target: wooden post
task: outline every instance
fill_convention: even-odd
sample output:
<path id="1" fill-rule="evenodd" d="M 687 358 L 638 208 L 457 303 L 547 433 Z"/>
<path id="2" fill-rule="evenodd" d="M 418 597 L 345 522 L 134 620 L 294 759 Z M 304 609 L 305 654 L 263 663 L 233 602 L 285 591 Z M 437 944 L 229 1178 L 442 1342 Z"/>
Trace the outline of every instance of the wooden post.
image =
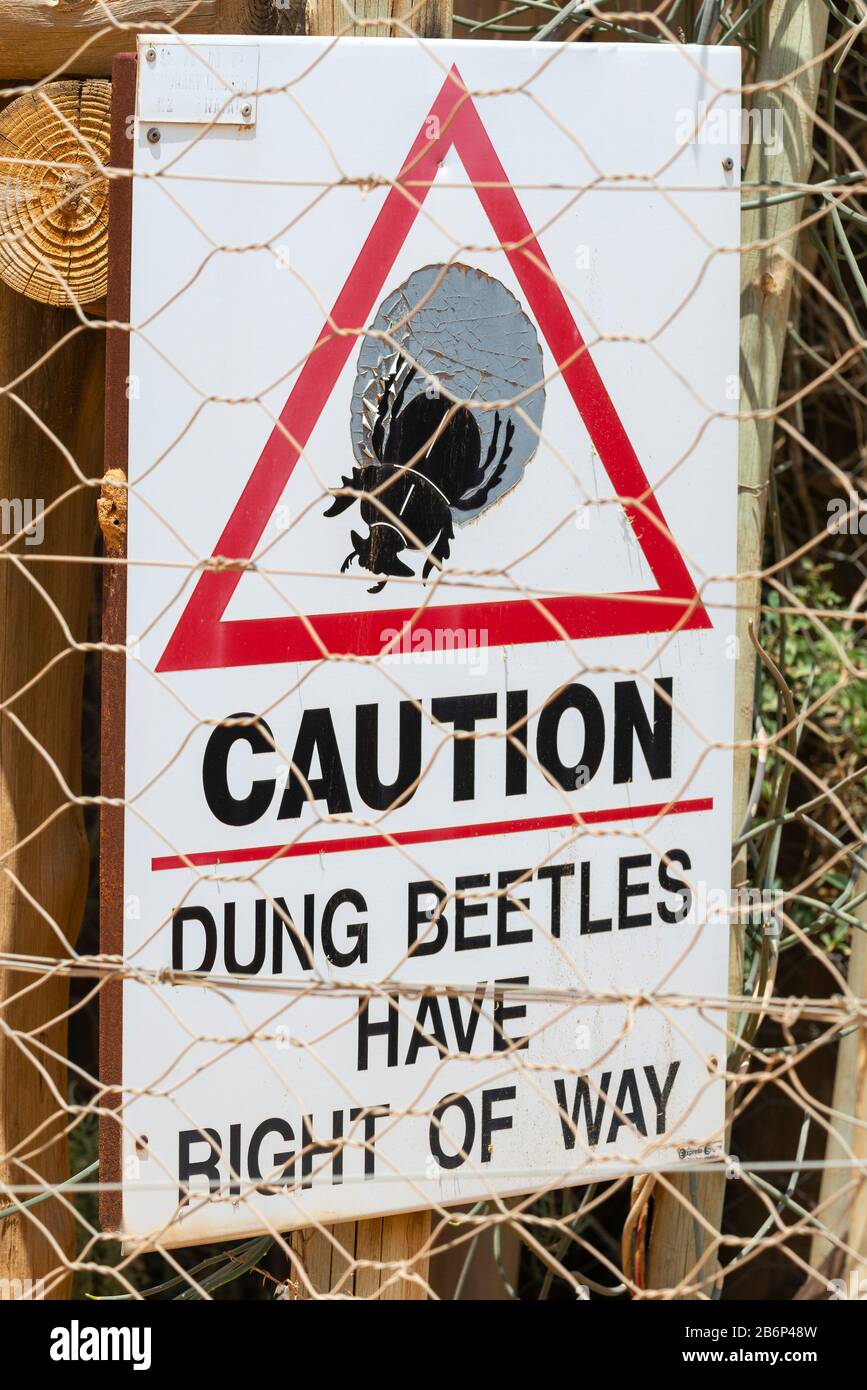
<path id="1" fill-rule="evenodd" d="M 110 0 L 111 21 L 102 0 L 0 0 L 0 73 L 19 79 L 44 78 L 70 73 L 79 76 L 109 76 L 114 55 L 135 49 L 136 32 L 168 31 L 191 34 L 249 33 L 255 34 L 298 33 L 304 0 L 290 0 L 284 5 L 271 0 L 171 0 Z"/>
<path id="2" fill-rule="evenodd" d="M 772 413 L 777 401 L 793 278 L 799 222 L 803 214 L 802 198 L 745 212 L 742 221 L 741 298 L 741 385 L 739 458 L 737 667 L 736 671 L 733 836 L 740 834 L 749 792 L 755 668 L 755 654 L 748 636 L 748 623 L 757 616 L 767 491 L 774 424 Z M 772 111 L 782 137 L 767 144 L 756 140 L 750 147 L 745 174 L 746 182 L 798 184 L 808 180 L 812 162 L 812 116 L 815 110 L 829 15 L 824 0 L 772 0 L 766 11 L 766 38 L 757 78 L 768 90 L 756 92 L 751 105 Z M 688 1177 L 676 1177 L 656 1186 L 648 1259 L 648 1288 L 676 1289 L 702 1259 L 695 1245 L 697 1228 Z M 716 1231 L 720 1228 L 725 1182 L 722 1174 L 697 1175 L 697 1210 Z M 742 941 L 733 931 L 730 955 L 729 992 L 739 995 L 743 990 Z M 734 866 L 733 885 L 746 882 L 746 857 L 742 854 Z M 753 202 L 770 195 L 750 188 L 744 200 Z M 705 1263 L 698 1277 L 706 1280 L 713 1266 Z M 788 74 L 797 74 L 776 89 Z"/>
<path id="3" fill-rule="evenodd" d="M 87 328 L 73 311 L 50 309 L 0 283 L 0 496 L 12 521 L 44 510 L 44 532 L 12 543 L 9 533 L 0 537 L 0 955 L 63 956 L 77 936 L 85 899 L 89 858 L 80 808 L 73 798 L 79 791 L 83 656 L 75 644 L 86 639 L 96 519 L 94 490 L 78 478 L 63 451 L 68 450 L 85 479 L 99 477 L 102 453 L 103 325 Z M 23 152 L 37 149 L 45 161 L 88 163 L 49 101 L 85 132 L 100 159 L 106 157 L 108 134 L 106 85 L 62 82 L 11 103 L 0 117 L 0 176 L 13 194 L 0 207 L 0 275 L 39 300 L 58 299 L 59 282 L 48 266 L 67 276 L 86 299 L 101 286 L 88 255 L 104 235 L 104 186 L 97 178 L 18 165 Z M 65 1057 L 68 990 L 64 980 L 17 974 L 6 965 L 0 972 L 0 1179 L 8 1184 L 59 1183 L 68 1177 L 66 1087 Z M 0 1275 L 11 1280 L 44 1280 L 47 1298 L 67 1295 L 66 1263 L 72 1252 L 72 1219 L 68 1208 L 54 1198 L 27 1212 L 0 1220 Z M 27 232 L 30 215 L 44 220 L 38 232 Z M 0 1210 L 16 1205 L 0 1193 Z M 70 556 L 68 564 L 48 558 Z"/>
<path id="4" fill-rule="evenodd" d="M 347 35 L 377 37 L 402 37 L 410 31 L 423 38 L 443 38 L 452 36 L 452 0 L 372 0 L 306 0 L 305 15 L 305 33 L 309 35 Z M 352 16 L 357 16 L 360 22 L 356 23 Z"/>
<path id="5" fill-rule="evenodd" d="M 347 1260 L 374 1261 L 372 1267 L 353 1270 L 338 1289 L 342 1295 L 385 1300 L 420 1300 L 427 1297 L 428 1258 L 425 1247 L 430 1238 L 430 1213 L 423 1212 L 352 1223 L 343 1223 L 329 1229 L 330 1235 L 311 1228 L 292 1237 L 292 1246 L 317 1294 L 329 1294 L 346 1274 Z M 343 0 L 307 0 L 305 30 L 310 35 L 346 34 L 376 36 L 399 36 L 407 31 L 393 22 L 401 20 L 422 37 L 450 37 L 452 14 L 451 0 L 427 0 L 422 4 L 408 0 L 354 0 L 350 11 L 365 20 L 377 23 L 355 24 Z M 404 1262 L 410 1278 L 394 1278 L 394 1266 Z M 300 1281 L 296 1281 L 299 1297 L 311 1296 Z"/>
<path id="6" fill-rule="evenodd" d="M 98 167 L 107 160 L 111 96 L 110 82 L 63 81 L 51 84 L 16 98 L 0 116 L 0 173 L 7 191 L 0 216 L 0 276 L 9 286 L 32 299 L 51 305 L 79 304 L 92 305 L 105 297 L 107 276 L 108 182 Z"/>
<path id="7" fill-rule="evenodd" d="M 863 1297 L 867 1291 L 867 1025 L 862 1021 L 861 1026 L 850 1036 L 853 1042 L 851 1071 L 854 1083 L 854 1102 L 852 1106 L 852 1149 L 857 1169 L 843 1171 L 843 1182 L 856 1176 L 858 1185 L 845 1203 L 845 1216 L 842 1220 L 838 1207 L 837 1220 L 843 1227 L 845 1238 L 852 1252 L 845 1262 L 846 1293 L 848 1297 Z M 850 989 L 862 1002 L 867 994 L 867 954 L 865 933 L 857 930 L 854 934 L 858 941 L 858 956 L 853 950 L 848 983 Z M 828 1157 L 832 1157 L 834 1141 L 829 1135 Z M 838 1063 L 838 1078 L 841 1064 L 849 1059 L 844 1055 Z M 850 1041 L 848 1037 L 841 1045 L 841 1050 Z M 835 1084 L 835 1104 L 838 1089 Z"/>
<path id="8" fill-rule="evenodd" d="M 826 1139 L 825 1157 L 828 1162 L 849 1162 L 853 1153 L 863 1162 L 867 1154 L 867 1029 L 863 1026 L 847 1034 L 838 1045 L 832 1108 L 837 1114 L 829 1119 L 831 1129 Z M 867 1180 L 863 1177 L 858 1185 L 856 1171 L 849 1167 L 834 1167 L 823 1170 L 819 1198 L 819 1218 L 824 1226 L 859 1253 L 862 1265 L 867 1263 Z M 867 905 L 865 901 L 856 910 L 856 914 L 865 924 L 865 930 L 852 929 L 847 983 L 850 993 L 858 1000 L 867 999 Z M 846 1273 L 847 1261 L 843 1251 L 825 1236 L 818 1233 L 812 1238 L 809 1261 L 812 1269 L 826 1280 Z M 861 874 L 855 896 L 867 891 L 867 874 Z"/>

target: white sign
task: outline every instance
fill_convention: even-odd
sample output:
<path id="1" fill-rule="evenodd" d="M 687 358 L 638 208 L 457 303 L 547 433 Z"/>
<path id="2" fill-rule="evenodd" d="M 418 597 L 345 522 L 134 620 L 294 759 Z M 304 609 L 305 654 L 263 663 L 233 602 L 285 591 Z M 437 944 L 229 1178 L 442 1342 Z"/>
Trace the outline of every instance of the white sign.
<path id="1" fill-rule="evenodd" d="M 738 51 L 671 46 L 232 38 L 233 71 L 258 71 L 255 128 L 136 121 L 132 233 L 124 956 L 140 976 L 123 986 L 123 1232 L 176 1244 L 483 1198 L 680 1163 L 721 1149 L 725 1026 L 728 946 L 725 913 L 709 924 L 706 901 L 729 888 L 738 373 Z M 158 84 L 141 39 L 140 84 Z M 181 45 L 160 35 L 156 63 Z"/>

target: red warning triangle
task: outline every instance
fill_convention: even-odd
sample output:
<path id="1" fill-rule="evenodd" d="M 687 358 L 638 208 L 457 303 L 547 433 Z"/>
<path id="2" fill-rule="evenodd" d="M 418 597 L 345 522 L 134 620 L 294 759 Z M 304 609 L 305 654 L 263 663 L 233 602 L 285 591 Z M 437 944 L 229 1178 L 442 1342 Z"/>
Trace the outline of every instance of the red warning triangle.
<path id="1" fill-rule="evenodd" d="M 437 626 L 484 631 L 490 646 L 710 628 L 711 624 L 658 503 L 544 255 L 457 70 L 453 66 L 421 128 L 248 481 L 212 554 L 224 562 L 201 575 L 158 665 L 160 672 L 315 660 L 327 654 L 375 655 L 383 649 L 383 629 L 410 629 L 416 616 L 436 614 Z M 249 561 L 357 340 L 362 336 L 398 254 L 419 213 L 444 157 L 454 147 L 517 279 L 651 569 L 658 588 L 626 593 L 472 603 L 223 621 L 223 616 L 244 569 L 224 567 L 226 559 Z"/>

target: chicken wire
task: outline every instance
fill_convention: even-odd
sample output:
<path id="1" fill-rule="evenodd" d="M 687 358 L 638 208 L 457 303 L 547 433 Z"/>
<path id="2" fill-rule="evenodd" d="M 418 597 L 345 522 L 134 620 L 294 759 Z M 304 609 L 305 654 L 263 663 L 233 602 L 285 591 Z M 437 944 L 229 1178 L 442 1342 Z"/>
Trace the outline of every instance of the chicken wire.
<path id="1" fill-rule="evenodd" d="M 865 456 L 865 112 L 864 5 L 827 4 L 827 36 L 815 54 L 791 53 L 772 79 L 761 79 L 772 5 L 668 2 L 649 10 L 537 1 L 454 14 L 455 33 L 561 42 L 738 43 L 743 48 L 743 104 L 757 111 L 771 92 L 783 123 L 809 124 L 801 78 L 814 70 L 818 87 L 812 158 L 802 180 L 770 183 L 750 177 L 752 145 L 778 132 L 744 126 L 743 226 L 756 211 L 794 203 L 798 218 L 769 239 L 742 245 L 763 255 L 769 301 L 780 293 L 773 276 L 791 274 L 792 296 L 781 332 L 782 375 L 778 400 L 752 410 L 742 381 L 741 430 L 766 425 L 769 472 L 757 490 L 767 521 L 759 567 L 759 608 L 752 632 L 756 677 L 748 798 L 732 849 L 741 895 L 728 898 L 734 972 L 728 999 L 692 998 L 660 991 L 651 1005 L 673 1019 L 686 1008 L 724 1008 L 728 1123 L 719 1158 L 681 1173 L 642 1171 L 573 1188 L 535 1182 L 520 1198 L 491 1196 L 468 1209 L 434 1203 L 428 1215 L 325 1225 L 287 1235 L 273 1228 L 239 1244 L 194 1250 L 168 1248 L 159 1229 L 122 1249 L 97 1220 L 96 1197 L 116 1186 L 100 1178 L 95 1122 L 118 1112 L 96 1062 L 95 1029 L 101 994 L 123 977 L 157 985 L 159 974 L 99 953 L 94 888 L 99 856 L 98 685 L 108 646 L 99 637 L 102 574 L 121 572 L 127 481 L 116 473 L 105 483 L 78 465 L 68 431 L 45 422 L 40 447 L 60 450 L 66 483 L 54 496 L 3 499 L 3 573 L 10 614 L 18 584 L 27 584 L 58 633 L 55 657 L 3 682 L 4 786 L 33 766 L 48 766 L 55 789 L 31 824 L 22 824 L 4 795 L 3 859 L 9 932 L 0 924 L 3 989 L 0 1028 L 6 1120 L 0 1130 L 0 1286 L 8 1298 L 68 1293 L 128 1298 L 399 1297 L 608 1298 L 863 1297 L 865 1144 L 865 924 L 863 614 L 867 585 L 863 491 Z M 86 658 L 82 774 L 43 744 L 26 715 L 45 680 L 72 652 Z M 83 914 L 53 915 L 33 857 L 60 817 L 87 829 L 92 887 Z M 4 383 L 6 409 L 35 427 L 27 386 L 64 344 L 104 335 L 105 319 L 76 302 L 52 342 L 42 340 Z M 95 578 L 89 624 L 70 618 L 45 571 L 88 566 Z M 76 497 L 93 520 L 98 499 L 106 552 L 63 544 L 63 508 Z M 124 170 L 93 157 L 93 141 L 80 139 L 86 190 L 128 178 Z M 328 980 L 267 982 L 286 999 L 330 991 Z M 360 1143 L 354 1135 L 330 1146 L 327 1158 L 310 1142 L 313 1170 Z M 581 995 L 582 1004 L 645 1006 L 642 996 Z M 483 1009 L 466 987 L 445 983 L 432 992 Z M 383 997 L 382 978 L 352 984 L 359 1002 Z M 359 391 L 356 459 L 364 463 L 364 384 Z M 47 1153 L 71 1174 L 64 1181 L 43 1176 Z M 25 223 L 0 238 L 17 250 L 32 231 Z M 34 1264 L 19 1261 L 35 1231 L 44 1237 Z M 190 576 L 223 562 L 202 553 L 190 561 Z M 360 501 L 359 479 L 348 479 L 342 493 Z M 398 521 L 384 493 L 378 504 L 386 520 Z M 585 1070 L 564 1058 L 563 1073 L 576 1078 Z M 46 930 L 36 939 L 25 930 L 36 918 Z M 61 697 L 78 699 L 74 673 Z M 34 1122 L 17 1126 L 11 1117 L 18 1108 Z M 41 1094 L 41 1111 L 23 1100 Z M 62 1034 L 69 1024 L 68 1067 Z M 454 410 L 472 399 L 454 394 Z"/>

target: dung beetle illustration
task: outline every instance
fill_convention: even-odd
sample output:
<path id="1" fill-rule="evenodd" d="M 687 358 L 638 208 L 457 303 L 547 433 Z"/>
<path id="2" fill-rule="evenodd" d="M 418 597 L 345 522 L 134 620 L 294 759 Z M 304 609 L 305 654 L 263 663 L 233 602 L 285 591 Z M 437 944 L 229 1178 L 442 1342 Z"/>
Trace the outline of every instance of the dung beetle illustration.
<path id="1" fill-rule="evenodd" d="M 534 326 L 515 295 L 494 277 L 471 266 L 456 263 L 424 266 L 386 296 L 360 349 L 351 406 L 351 440 L 355 461 L 350 475 L 344 475 L 324 516 L 337 518 L 358 502 L 367 535 L 350 530 L 352 549 L 341 565 L 342 574 L 355 562 L 379 580 L 368 592 L 380 593 L 390 577 L 413 578 L 412 554 L 424 553 L 423 580 L 450 557 L 456 528 L 474 521 L 519 481 L 537 449 L 545 401 L 543 355 Z"/>
<path id="2" fill-rule="evenodd" d="M 361 517 L 370 529 L 366 538 L 351 530 L 353 549 L 340 568 L 343 573 L 355 559 L 373 575 L 412 577 L 413 571 L 400 557 L 404 549 L 425 549 L 427 553 L 421 577 L 426 578 L 433 567 L 449 557 L 454 534 L 452 509 L 470 511 L 483 506 L 502 477 L 512 451 L 513 421 L 507 421 L 501 438 L 501 416 L 495 411 L 493 435 L 482 460 L 481 434 L 471 409 L 423 392 L 406 401 L 406 393 L 416 375 L 416 367 L 399 360 L 382 388 L 370 437 L 372 461 L 342 479 L 342 487 L 361 494 Z M 352 494 L 337 496 L 324 514 L 330 518 L 341 514 L 358 499 Z M 368 591 L 378 593 L 388 580 L 384 579 Z"/>

